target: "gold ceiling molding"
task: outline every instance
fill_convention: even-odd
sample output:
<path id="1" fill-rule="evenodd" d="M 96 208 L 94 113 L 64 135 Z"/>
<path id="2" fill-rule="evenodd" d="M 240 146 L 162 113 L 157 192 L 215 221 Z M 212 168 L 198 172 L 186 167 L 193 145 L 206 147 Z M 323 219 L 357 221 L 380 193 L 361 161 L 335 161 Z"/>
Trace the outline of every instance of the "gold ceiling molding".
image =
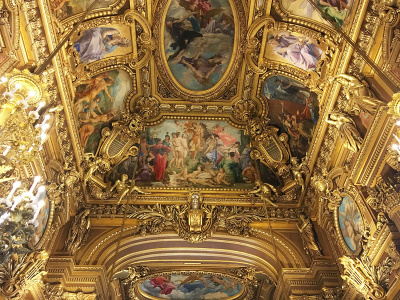
<path id="1" fill-rule="evenodd" d="M 119 238 L 120 229 L 109 230 L 101 235 L 89 237 L 87 244 L 76 253 L 75 259 L 86 265 L 94 264 L 99 265 L 107 265 L 110 272 L 112 262 L 116 259 L 114 270 L 121 270 L 127 267 L 127 264 L 149 264 L 160 263 L 168 265 L 173 264 L 183 264 L 187 262 L 199 262 L 205 265 L 215 264 L 217 260 L 222 264 L 242 264 L 255 267 L 266 272 L 272 278 L 277 278 L 277 266 L 275 260 L 274 246 L 271 238 L 266 230 L 254 229 L 250 230 L 252 236 L 244 241 L 241 236 L 232 236 L 222 232 L 218 232 L 201 244 L 194 244 L 185 242 L 173 232 L 165 231 L 157 235 L 142 236 L 136 234 L 137 227 L 127 227 L 121 238 L 120 249 L 114 258 L 115 244 Z M 274 234 L 274 239 L 277 246 L 278 255 L 283 266 L 289 268 L 306 266 L 308 259 L 301 246 L 297 246 L 281 234 Z"/>
<path id="2" fill-rule="evenodd" d="M 85 19 L 91 19 L 106 16 L 114 15 L 125 5 L 126 1 L 127 0 L 115 0 L 112 4 L 105 8 L 95 9 L 87 15 Z M 54 18 L 56 23 L 59 27 L 62 33 L 69 31 L 72 27 L 79 19 L 84 12 L 80 12 L 82 13 L 75 14 L 61 21 L 56 18 Z"/>
<path id="3" fill-rule="evenodd" d="M 387 3 L 376 1 L 380 4 L 385 15 L 384 20 L 384 29 L 382 41 L 383 42 L 382 49 L 382 56 L 384 60 L 384 64 L 383 69 L 390 78 L 397 85 L 395 86 L 400 86 L 400 77 L 395 73 L 399 72 L 399 67 L 397 59 L 397 56 L 400 50 L 398 25 L 400 20 L 400 16 L 397 10 L 393 7 L 386 6 Z"/>
<path id="4" fill-rule="evenodd" d="M 282 276 L 277 285 L 274 297 L 278 297 L 278 299 L 321 299 L 322 289 L 335 289 L 338 285 L 340 281 L 340 274 L 337 268 L 336 263 L 328 259 L 321 258 L 313 260 L 313 261 L 310 267 L 306 268 L 288 269 L 284 268 L 282 271 Z M 334 300 L 340 299 L 342 298 L 334 298 Z M 330 292 L 334 294 L 334 291 Z"/>

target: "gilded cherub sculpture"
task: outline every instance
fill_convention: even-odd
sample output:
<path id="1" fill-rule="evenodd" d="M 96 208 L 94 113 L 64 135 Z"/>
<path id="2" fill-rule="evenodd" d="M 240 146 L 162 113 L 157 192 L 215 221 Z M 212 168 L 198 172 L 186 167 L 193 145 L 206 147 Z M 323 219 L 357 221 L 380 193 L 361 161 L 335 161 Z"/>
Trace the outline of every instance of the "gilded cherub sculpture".
<path id="1" fill-rule="evenodd" d="M 292 167 L 292 172 L 295 180 L 301 187 L 302 192 L 305 188 L 305 183 L 303 177 L 303 163 L 299 164 L 297 160 L 298 159 L 294 157 L 291 159 Z"/>
<path id="2" fill-rule="evenodd" d="M 135 191 L 139 194 L 143 194 L 147 195 L 151 193 L 145 192 L 135 185 L 135 180 L 128 181 L 128 175 L 126 174 L 122 174 L 121 176 L 121 180 L 117 180 L 113 186 L 111 187 L 110 192 L 112 192 L 115 188 L 118 194 L 118 203 L 119 205 L 121 201 L 126 195 L 130 194 Z"/>
<path id="3" fill-rule="evenodd" d="M 271 185 L 267 183 L 263 183 L 259 180 L 258 180 L 254 183 L 256 184 L 256 188 L 248 193 L 250 195 L 254 194 L 255 195 L 259 197 L 263 200 L 265 204 L 269 204 L 275 207 L 277 206 L 276 204 L 272 202 L 272 192 L 277 193 L 277 191 L 274 186 Z"/>

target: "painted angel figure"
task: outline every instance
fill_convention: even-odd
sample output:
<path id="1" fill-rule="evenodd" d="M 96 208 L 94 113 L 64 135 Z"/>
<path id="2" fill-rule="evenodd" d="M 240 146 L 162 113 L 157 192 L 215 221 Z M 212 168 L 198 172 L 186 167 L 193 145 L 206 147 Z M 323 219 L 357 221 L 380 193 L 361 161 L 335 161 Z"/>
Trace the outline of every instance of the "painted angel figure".
<path id="1" fill-rule="evenodd" d="M 350 150 L 350 151 L 357 152 L 361 147 L 363 140 L 360 135 L 357 129 L 354 121 L 351 117 L 344 113 L 335 111 L 330 114 L 327 122 L 331 124 L 336 126 L 340 134 L 340 136 L 343 141 L 344 146 Z"/>

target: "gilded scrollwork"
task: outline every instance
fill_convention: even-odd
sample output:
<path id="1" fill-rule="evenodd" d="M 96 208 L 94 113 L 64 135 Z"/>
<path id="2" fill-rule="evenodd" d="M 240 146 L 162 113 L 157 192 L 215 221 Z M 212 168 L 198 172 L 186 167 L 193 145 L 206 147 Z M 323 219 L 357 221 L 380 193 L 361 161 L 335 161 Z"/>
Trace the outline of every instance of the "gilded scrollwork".
<path id="1" fill-rule="evenodd" d="M 398 206 L 399 200 L 399 196 L 398 192 L 393 185 L 387 182 L 386 182 L 381 176 L 377 178 L 375 186 L 367 189 L 368 195 L 369 195 L 366 200 L 369 205 L 375 210 L 385 212 L 390 214 L 392 210 L 393 210 Z"/>
<path id="2" fill-rule="evenodd" d="M 210 237 L 218 228 L 225 229 L 230 235 L 238 235 L 249 236 L 249 224 L 253 221 L 262 220 L 265 216 L 264 208 L 247 208 L 209 205 L 203 202 L 201 194 L 197 192 L 192 192 L 188 197 L 188 203 L 181 205 L 160 205 L 131 207 L 127 208 L 128 217 L 141 220 L 137 230 L 140 234 L 144 235 L 148 232 L 152 234 L 157 234 L 162 232 L 166 228 L 173 228 L 178 234 L 183 239 L 193 243 L 198 243 L 203 241 Z"/>
<path id="3" fill-rule="evenodd" d="M 43 296 L 48 300 L 95 300 L 97 296 L 96 293 L 92 293 L 74 292 L 65 291 L 62 285 L 58 284 L 54 284 L 46 283 L 42 285 Z"/>
<path id="4" fill-rule="evenodd" d="M 41 280 L 41 277 L 46 274 L 45 267 L 49 254 L 44 251 L 35 251 L 28 254 L 19 254 L 13 253 L 7 261 L 0 264 L 0 288 L 1 286 L 0 294 L 8 299 L 14 298 L 18 298 L 18 296 L 25 292 L 31 282 L 37 279 Z"/>
<path id="5" fill-rule="evenodd" d="M 367 257 L 362 259 L 345 256 L 339 259 L 344 268 L 342 278 L 349 284 L 355 287 L 357 291 L 367 299 L 377 300 L 380 299 L 387 299 L 386 295 L 388 288 L 389 279 L 392 269 L 393 262 L 391 258 L 387 257 L 382 261 L 377 264 L 372 264 L 371 260 Z"/>

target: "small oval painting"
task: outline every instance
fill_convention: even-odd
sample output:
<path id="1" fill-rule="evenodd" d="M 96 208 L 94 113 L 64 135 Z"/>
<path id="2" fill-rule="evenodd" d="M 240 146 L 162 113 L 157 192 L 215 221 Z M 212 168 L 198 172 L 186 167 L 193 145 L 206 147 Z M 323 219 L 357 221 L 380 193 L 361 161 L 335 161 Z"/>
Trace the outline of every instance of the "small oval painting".
<path id="1" fill-rule="evenodd" d="M 172 74 L 180 85 L 185 88 L 192 91 L 202 91 L 207 90 L 215 86 L 222 77 L 228 66 L 232 56 L 234 43 L 235 29 L 235 24 L 231 6 L 228 0 L 172 0 L 170 4 L 166 15 L 164 33 L 164 49 L 167 62 Z"/>
<path id="2" fill-rule="evenodd" d="M 36 246 L 44 234 L 46 229 L 50 213 L 50 203 L 47 198 L 46 196 L 46 192 L 42 193 L 41 193 L 36 201 L 39 203 L 42 201 L 45 203 L 41 206 L 40 210 L 36 212 L 37 215 L 34 223 L 35 229 L 33 234 L 30 240 L 30 243 Z"/>
<path id="3" fill-rule="evenodd" d="M 170 300 L 186 299 L 190 300 L 197 299 L 234 299 L 242 293 L 243 286 L 236 280 L 232 278 L 227 278 L 214 275 L 201 274 L 197 273 L 192 273 L 188 275 L 174 274 L 155 277 L 141 284 L 140 287 L 141 292 L 146 296 L 152 296 L 152 299 L 172 299 Z"/>
<path id="4" fill-rule="evenodd" d="M 361 247 L 361 240 L 364 230 L 363 222 L 357 205 L 350 197 L 344 196 L 338 209 L 338 220 L 340 229 L 344 240 L 349 249 L 353 252 L 357 252 Z"/>

